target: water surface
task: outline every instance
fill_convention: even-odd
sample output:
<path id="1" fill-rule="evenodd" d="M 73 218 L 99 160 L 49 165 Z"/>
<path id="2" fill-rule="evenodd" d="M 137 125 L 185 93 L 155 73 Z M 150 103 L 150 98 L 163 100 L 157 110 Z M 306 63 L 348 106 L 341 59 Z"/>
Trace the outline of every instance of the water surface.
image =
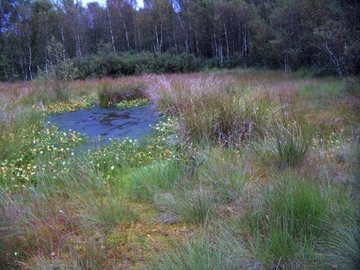
<path id="1" fill-rule="evenodd" d="M 82 109 L 72 112 L 53 114 L 46 120 L 59 126 L 59 131 L 67 131 L 71 130 L 79 132 L 86 135 L 89 139 L 89 141 L 104 141 L 117 138 L 121 139 L 127 137 L 134 139 L 140 139 L 144 136 L 151 133 L 150 125 L 155 125 L 158 121 L 158 117 L 155 111 L 149 106 L 130 108 L 121 110 L 114 108 L 96 106 L 90 109 Z"/>

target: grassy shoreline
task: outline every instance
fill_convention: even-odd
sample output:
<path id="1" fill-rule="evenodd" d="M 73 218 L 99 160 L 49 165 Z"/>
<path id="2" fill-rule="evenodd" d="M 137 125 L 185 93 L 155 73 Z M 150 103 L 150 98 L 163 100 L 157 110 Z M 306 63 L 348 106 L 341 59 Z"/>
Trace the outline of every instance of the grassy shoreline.
<path id="1" fill-rule="evenodd" d="M 360 92 L 358 78 L 303 78 L 300 73 L 288 74 L 278 71 L 233 70 L 182 75 L 145 76 L 70 82 L 63 84 L 61 90 L 56 82 L 46 81 L 0 85 L 0 163 L 0 266 L 5 269 L 275 269 L 355 269 L 360 266 L 359 194 L 360 188 L 360 133 Z M 139 141 L 115 140 L 109 145 L 78 154 L 74 149 L 86 139 L 76 132 L 61 132 L 54 126 L 47 126 L 43 121 L 47 113 L 68 111 L 100 104 L 122 107 L 142 105 L 149 101 L 165 116 L 164 121 L 154 126 L 155 136 Z"/>

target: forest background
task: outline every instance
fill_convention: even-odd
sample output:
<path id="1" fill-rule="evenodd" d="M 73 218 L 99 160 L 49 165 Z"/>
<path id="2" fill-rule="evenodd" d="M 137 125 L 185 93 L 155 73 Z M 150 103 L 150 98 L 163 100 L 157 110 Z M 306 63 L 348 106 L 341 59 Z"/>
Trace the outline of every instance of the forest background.
<path id="1" fill-rule="evenodd" d="M 97 78 L 107 76 L 116 77 L 135 74 L 191 72 L 205 68 L 260 67 L 290 71 L 305 69 L 315 75 L 337 74 L 341 76 L 360 74 L 360 2 L 345 0 L 172 0 L 145 0 L 143 8 L 138 8 L 135 0 L 107 0 L 105 6 L 92 1 L 85 6 L 80 1 L 64 0 L 0 0 L 0 81 L 31 80 L 40 74 L 52 72 L 57 65 L 58 76 L 71 79 Z"/>

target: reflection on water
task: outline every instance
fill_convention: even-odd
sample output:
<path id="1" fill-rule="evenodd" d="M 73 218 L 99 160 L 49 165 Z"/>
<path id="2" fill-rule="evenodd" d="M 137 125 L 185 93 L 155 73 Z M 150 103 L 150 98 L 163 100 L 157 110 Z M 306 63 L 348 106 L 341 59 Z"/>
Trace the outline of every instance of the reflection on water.
<path id="1" fill-rule="evenodd" d="M 157 123 L 158 119 L 156 112 L 149 106 L 131 108 L 121 110 L 114 108 L 100 107 L 98 106 L 91 109 L 82 109 L 77 111 L 57 114 L 54 114 L 48 117 L 47 121 L 48 121 L 59 126 L 59 131 L 64 131 L 73 130 L 84 134 L 88 137 L 90 141 L 98 141 L 100 137 L 103 140 L 129 137 L 133 139 L 139 139 L 151 132 L 149 125 L 154 125 Z"/>

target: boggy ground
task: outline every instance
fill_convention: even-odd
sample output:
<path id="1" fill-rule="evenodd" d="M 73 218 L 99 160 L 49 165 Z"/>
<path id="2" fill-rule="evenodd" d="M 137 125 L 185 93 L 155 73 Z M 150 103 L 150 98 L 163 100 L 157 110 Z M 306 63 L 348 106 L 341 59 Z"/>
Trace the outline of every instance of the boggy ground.
<path id="1" fill-rule="evenodd" d="M 1 101 L 0 138 L 0 264 L 2 269 L 355 269 L 360 268 L 359 194 L 360 166 L 359 134 L 360 90 L 358 78 L 311 78 L 300 72 L 291 74 L 278 71 L 232 70 L 182 75 L 146 76 L 58 83 L 50 80 L 38 80 L 32 83 L 2 84 L 0 88 Z M 85 142 L 84 136 L 73 131 L 61 132 L 54 126 L 44 123 L 47 113 L 73 110 L 99 104 L 123 107 L 143 105 L 149 102 L 165 116 L 162 122 L 154 126 L 154 136 L 139 141 L 114 139 L 110 145 L 80 153 L 75 148 Z"/>

